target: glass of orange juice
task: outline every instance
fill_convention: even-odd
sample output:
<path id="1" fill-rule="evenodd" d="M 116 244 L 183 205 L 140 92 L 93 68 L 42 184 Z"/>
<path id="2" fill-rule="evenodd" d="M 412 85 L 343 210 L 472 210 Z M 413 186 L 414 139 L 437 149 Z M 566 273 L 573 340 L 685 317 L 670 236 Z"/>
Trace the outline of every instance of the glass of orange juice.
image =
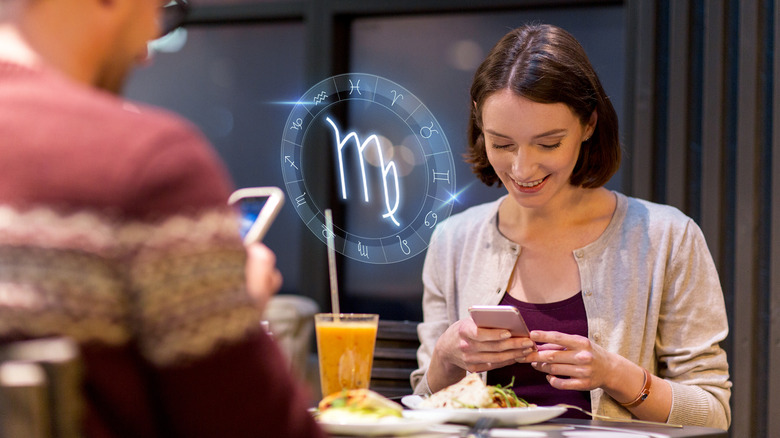
<path id="1" fill-rule="evenodd" d="M 321 313 L 315 315 L 315 326 L 319 363 L 321 387 L 323 397 L 345 389 L 368 388 L 370 379 L 379 317 L 377 314 L 345 314 Z"/>

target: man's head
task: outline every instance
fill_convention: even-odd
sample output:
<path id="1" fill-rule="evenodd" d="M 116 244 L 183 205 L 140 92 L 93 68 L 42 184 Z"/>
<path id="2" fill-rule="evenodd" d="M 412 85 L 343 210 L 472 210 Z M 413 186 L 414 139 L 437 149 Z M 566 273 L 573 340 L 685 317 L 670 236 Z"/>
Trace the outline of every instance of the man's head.
<path id="1" fill-rule="evenodd" d="M 30 58 L 56 68 L 75 80 L 116 93 L 120 91 L 132 68 L 147 57 L 147 43 L 161 34 L 162 7 L 167 1 L 149 0 L 0 0 L 0 47 L 0 58 L 14 58 L 14 53 L 27 51 Z M 10 34 L 13 40 L 7 40 Z M 21 47 L 14 47 L 9 42 Z"/>
<path id="2" fill-rule="evenodd" d="M 96 69 L 93 84 L 101 88 L 117 93 L 121 90 L 126 78 L 133 68 L 147 58 L 147 45 L 150 40 L 157 38 L 160 34 L 161 10 L 161 0 L 76 0 L 89 2 L 96 4 L 109 23 L 103 30 L 103 34 L 107 41 L 102 46 L 101 57 Z"/>

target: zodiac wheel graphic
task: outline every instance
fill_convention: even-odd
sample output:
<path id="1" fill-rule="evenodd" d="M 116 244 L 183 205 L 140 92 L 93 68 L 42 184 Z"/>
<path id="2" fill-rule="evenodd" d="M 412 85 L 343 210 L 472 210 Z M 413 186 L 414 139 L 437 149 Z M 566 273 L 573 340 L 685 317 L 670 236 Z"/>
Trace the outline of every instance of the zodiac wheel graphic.
<path id="1" fill-rule="evenodd" d="M 311 87 L 294 106 L 287 120 L 281 142 L 281 166 L 287 194 L 293 207 L 309 229 L 326 245 L 328 235 L 324 213 L 335 202 L 343 203 L 344 218 L 334 217 L 333 227 L 335 250 L 347 257 L 366 263 L 382 264 L 399 262 L 414 257 L 426 249 L 435 226 L 450 215 L 455 188 L 455 167 L 449 144 L 441 126 L 422 101 L 402 86 L 379 76 L 361 73 L 349 73 L 328 78 Z M 324 182 L 313 176 L 323 174 L 315 171 L 319 166 L 333 166 L 335 194 L 315 195 Z M 322 148 L 327 148 L 328 161 L 322 162 Z"/>

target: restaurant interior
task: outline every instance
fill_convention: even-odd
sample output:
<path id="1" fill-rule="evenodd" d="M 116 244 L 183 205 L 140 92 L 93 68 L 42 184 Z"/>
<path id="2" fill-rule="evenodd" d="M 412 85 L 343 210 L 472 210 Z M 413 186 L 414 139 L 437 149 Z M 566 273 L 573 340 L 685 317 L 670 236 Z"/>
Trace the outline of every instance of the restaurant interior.
<path id="1" fill-rule="evenodd" d="M 732 437 L 780 436 L 780 372 L 780 329 L 780 177 L 780 79 L 780 0 L 194 0 L 185 25 L 153 44 L 153 62 L 135 71 L 124 92 L 131 99 L 164 107 L 183 115 L 203 131 L 226 164 L 236 187 L 275 186 L 287 190 L 287 200 L 263 241 L 274 251 L 285 283 L 265 316 L 287 334 L 285 351 L 294 356 L 295 371 L 317 391 L 319 387 L 311 315 L 332 310 L 327 248 L 317 227 L 305 222 L 285 174 L 284 137 L 296 120 L 291 114 L 298 100 L 322 80 L 352 72 L 390 80 L 412 94 L 433 114 L 449 146 L 455 169 L 446 177 L 454 186 L 449 215 L 501 196 L 504 190 L 479 184 L 464 159 L 469 102 L 468 93 L 473 73 L 492 45 L 510 29 L 529 22 L 551 23 L 569 31 L 582 43 L 619 115 L 623 149 L 622 167 L 606 186 L 631 196 L 676 206 L 701 226 L 717 266 L 726 302 L 730 332 L 725 344 L 732 382 Z M 408 373 L 415 365 L 416 323 L 422 320 L 422 270 L 425 248 L 396 260 L 372 262 L 339 251 L 335 258 L 341 312 L 379 313 L 380 326 L 374 385 L 392 397 L 410 392 Z M 359 216 L 350 202 L 334 202 L 334 215 L 354 224 Z M 322 166 L 309 174 L 324 181 L 337 181 L 332 166 Z M 331 184 L 312 182 L 306 187 L 326 194 L 335 189 Z"/>

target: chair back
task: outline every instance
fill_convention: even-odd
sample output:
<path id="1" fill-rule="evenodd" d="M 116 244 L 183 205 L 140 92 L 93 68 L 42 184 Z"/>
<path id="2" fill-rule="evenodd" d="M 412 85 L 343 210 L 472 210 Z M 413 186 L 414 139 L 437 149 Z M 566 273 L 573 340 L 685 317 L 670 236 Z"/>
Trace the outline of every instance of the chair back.
<path id="1" fill-rule="evenodd" d="M 398 398 L 412 393 L 410 378 L 411 372 L 418 368 L 416 356 L 417 350 L 420 344 L 417 332 L 417 326 L 420 322 L 384 320 L 380 319 L 378 328 L 370 388 L 376 392 L 390 398 Z"/>
<path id="2" fill-rule="evenodd" d="M 83 404 L 81 391 L 82 377 L 82 366 L 77 345 L 73 340 L 65 338 L 46 338 L 6 344 L 0 348 L 0 438 L 28 437 L 33 438 L 76 438 L 81 436 Z"/>
<path id="3" fill-rule="evenodd" d="M 268 322 L 268 328 L 272 336 L 276 341 L 289 361 L 292 371 L 297 377 L 302 378 L 308 373 L 307 367 L 309 360 L 309 355 L 312 348 L 312 341 L 314 330 L 314 315 L 319 311 L 319 307 L 313 299 L 304 296 L 283 294 L 274 296 L 270 299 L 263 316 L 264 320 Z"/>

